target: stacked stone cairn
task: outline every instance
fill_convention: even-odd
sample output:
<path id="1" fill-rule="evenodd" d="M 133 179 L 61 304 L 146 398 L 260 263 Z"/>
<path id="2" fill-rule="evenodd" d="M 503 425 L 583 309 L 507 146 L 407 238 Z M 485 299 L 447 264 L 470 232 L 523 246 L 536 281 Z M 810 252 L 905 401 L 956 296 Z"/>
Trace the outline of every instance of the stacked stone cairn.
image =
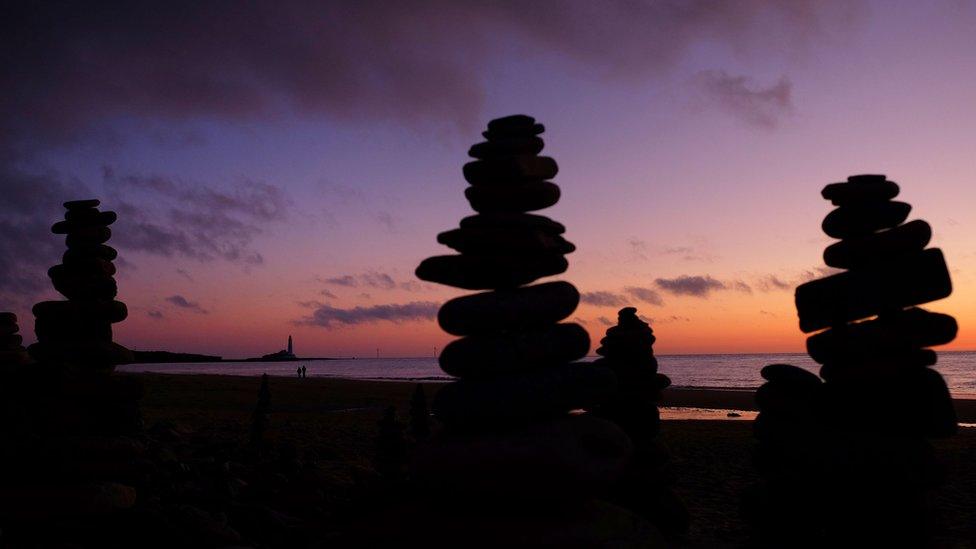
<path id="1" fill-rule="evenodd" d="M 30 357 L 23 345 L 23 339 L 19 332 L 19 328 L 16 315 L 10 312 L 0 312 L 0 368 L 3 373 L 8 373 L 9 370 L 13 370 L 30 363 Z"/>
<path id="2" fill-rule="evenodd" d="M 461 220 L 459 228 L 439 234 L 437 240 L 460 253 L 428 258 L 415 271 L 420 279 L 470 290 L 488 290 L 450 300 L 439 310 L 438 322 L 446 332 L 462 337 L 445 346 L 439 358 L 442 370 L 460 379 L 441 388 L 432 400 L 433 415 L 444 425 L 439 435 L 418 450 L 413 472 L 451 517 L 439 522 L 439 543 L 485 546 L 599 546 L 611 537 L 634 535 L 635 524 L 642 524 L 641 539 L 653 539 L 657 531 L 631 513 L 605 503 L 593 503 L 594 496 L 605 494 L 626 468 L 633 448 L 627 436 L 611 422 L 583 413 L 569 413 L 595 406 L 615 390 L 614 374 L 604 366 L 574 362 L 586 355 L 590 343 L 588 333 L 576 323 L 559 323 L 573 313 L 581 296 L 572 284 L 561 281 L 528 285 L 540 278 L 560 274 L 569 267 L 565 256 L 575 248 L 561 236 L 566 228 L 549 218 L 526 213 L 555 205 L 561 190 L 549 180 L 557 174 L 556 161 L 541 155 L 543 126 L 527 115 L 514 115 L 490 121 L 484 142 L 472 146 L 468 154 L 477 160 L 465 164 L 466 197 L 477 214 Z"/>
<path id="3" fill-rule="evenodd" d="M 660 428 L 660 415 L 656 404 L 660 399 L 662 391 L 672 383 L 667 376 L 658 372 L 658 364 L 652 350 L 656 339 L 650 326 L 638 317 L 636 307 L 626 307 L 618 311 L 618 324 L 608 329 L 596 353 L 602 357 L 593 363 L 613 370 L 618 382 L 616 393 L 599 406 L 594 413 L 617 424 L 630 438 L 634 446 L 634 458 L 626 473 L 614 487 L 612 499 L 626 508 L 634 510 L 656 525 L 665 535 L 672 536 L 683 533 L 688 529 L 688 516 L 684 505 L 671 489 L 674 479 L 667 447 L 658 439 Z"/>
<path id="4" fill-rule="evenodd" d="M 774 544 L 801 539 L 807 543 L 832 545 L 923 546 L 930 533 L 931 521 L 925 495 L 940 478 L 930 438 L 950 437 L 958 427 L 947 384 L 935 370 L 936 352 L 925 348 L 954 340 L 958 328 L 953 317 L 914 307 L 951 295 L 951 282 L 942 251 L 926 248 L 932 235 L 930 225 L 920 220 L 905 223 L 911 205 L 893 200 L 900 187 L 881 175 L 860 175 L 825 187 L 821 195 L 837 207 L 822 222 L 825 234 L 841 240 L 825 249 L 825 264 L 846 271 L 798 286 L 795 297 L 802 332 L 818 332 L 807 339 L 808 354 L 821 365 L 820 377 L 788 365 L 768 365 L 761 374 L 769 381 L 756 393 L 760 412 L 755 431 L 760 441 L 760 463 L 768 484 L 767 541 Z"/>
<path id="5" fill-rule="evenodd" d="M 4 532 L 16 537 L 21 526 L 29 531 L 33 522 L 43 523 L 48 534 L 53 535 L 69 532 L 72 527 L 133 507 L 137 496 L 132 484 L 145 479 L 144 446 L 131 437 L 142 429 L 138 403 L 143 390 L 137 379 L 110 375 L 115 365 L 132 361 L 131 352 L 113 342 L 111 325 L 127 318 L 126 305 L 113 299 L 118 291 L 114 280 L 116 251 L 105 244 L 112 234 L 108 226 L 116 220 L 116 213 L 98 210 L 99 200 L 66 202 L 66 218 L 52 227 L 53 233 L 66 235 L 67 249 L 60 264 L 48 270 L 54 286 L 68 300 L 39 302 L 34 306 L 36 342 L 27 349 L 36 363 L 22 370 L 11 382 L 17 393 L 8 404 L 17 409 L 20 419 L 16 436 L 8 432 L 1 470 L 4 489 L 0 494 L 0 518 Z"/>

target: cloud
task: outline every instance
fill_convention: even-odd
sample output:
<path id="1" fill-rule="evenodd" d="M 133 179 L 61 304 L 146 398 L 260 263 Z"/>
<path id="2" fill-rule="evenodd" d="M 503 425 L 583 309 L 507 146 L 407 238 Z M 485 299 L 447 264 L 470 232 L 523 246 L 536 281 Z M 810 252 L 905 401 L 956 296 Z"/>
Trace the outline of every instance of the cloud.
<path id="1" fill-rule="evenodd" d="M 626 305 L 627 301 L 623 296 L 605 291 L 595 291 L 593 292 L 585 292 L 581 294 L 580 301 L 585 304 L 602 307 L 622 307 Z"/>
<path id="2" fill-rule="evenodd" d="M 333 293 L 327 289 L 323 289 L 318 293 L 323 296 L 332 299 L 338 299 L 338 297 Z"/>
<path id="3" fill-rule="evenodd" d="M 784 76 L 775 84 L 765 87 L 754 86 L 747 77 L 731 75 L 721 70 L 712 70 L 699 73 L 695 79 L 696 83 L 708 101 L 719 108 L 751 126 L 763 129 L 773 129 L 779 126 L 782 119 L 794 110 L 791 81 Z"/>
<path id="4" fill-rule="evenodd" d="M 615 322 L 608 318 L 604 316 L 600 316 L 599 318 L 598 316 L 598 321 L 602 324 L 606 326 L 614 326 Z"/>
<path id="5" fill-rule="evenodd" d="M 630 255 L 636 260 L 647 260 L 647 243 L 643 240 L 633 237 L 627 240 Z"/>
<path id="6" fill-rule="evenodd" d="M 663 300 L 658 292 L 650 288 L 640 287 L 635 287 L 631 286 L 624 289 L 627 294 L 641 302 L 659 306 L 664 304 Z"/>
<path id="7" fill-rule="evenodd" d="M 384 304 L 365 307 L 360 306 L 346 309 L 333 307 L 326 304 L 317 304 L 314 311 L 307 317 L 296 322 L 296 324 L 318 326 L 323 327 L 350 326 L 381 321 L 388 321 L 396 323 L 407 321 L 431 320 L 435 318 L 440 305 L 436 302 L 422 301 L 417 301 L 404 304 Z"/>
<path id="8" fill-rule="evenodd" d="M 727 286 L 736 291 L 748 294 L 752 294 L 753 292 L 752 287 L 744 281 L 739 280 L 735 280 Z"/>
<path id="9" fill-rule="evenodd" d="M 761 291 L 765 292 L 789 290 L 793 289 L 793 285 L 780 279 L 780 278 L 775 275 L 766 275 L 759 280 L 756 285 Z"/>
<path id="10" fill-rule="evenodd" d="M 149 310 L 146 315 L 150 317 L 151 318 L 157 320 L 161 320 L 164 318 L 164 314 L 160 311 L 156 310 Z"/>
<path id="11" fill-rule="evenodd" d="M 320 280 L 326 284 L 337 286 L 353 288 L 368 288 L 384 290 L 390 290 L 398 288 L 408 291 L 420 291 L 424 287 L 415 281 L 398 282 L 389 274 L 373 271 L 357 274 L 348 274 L 325 278 Z"/>
<path id="12" fill-rule="evenodd" d="M 189 281 L 192 282 L 194 281 L 191 275 L 185 270 L 181 268 L 176 268 L 175 272 Z"/>
<path id="13" fill-rule="evenodd" d="M 578 317 L 574 317 L 573 321 L 581 325 L 587 325 L 588 321 L 582 318 L 577 316 Z"/>
<path id="14" fill-rule="evenodd" d="M 166 301 L 180 308 L 192 311 L 201 314 L 208 314 L 209 312 L 201 307 L 199 303 L 191 301 L 180 295 L 174 295 L 164 299 Z"/>
<path id="15" fill-rule="evenodd" d="M 671 279 L 659 278 L 655 280 L 656 285 L 663 290 L 676 295 L 684 295 L 698 297 L 707 297 L 711 291 L 725 290 L 727 285 L 707 275 L 703 276 L 696 276 L 682 275 Z"/>

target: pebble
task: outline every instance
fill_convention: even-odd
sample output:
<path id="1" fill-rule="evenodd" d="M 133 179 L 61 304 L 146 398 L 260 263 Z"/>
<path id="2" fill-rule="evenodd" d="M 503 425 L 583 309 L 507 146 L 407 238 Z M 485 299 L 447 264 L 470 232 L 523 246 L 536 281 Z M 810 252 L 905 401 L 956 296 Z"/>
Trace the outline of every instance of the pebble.
<path id="1" fill-rule="evenodd" d="M 55 317 L 64 322 L 75 321 L 99 321 L 113 323 L 121 322 L 127 318 L 127 307 L 123 302 L 117 301 L 44 301 L 34 305 L 32 311 L 37 318 Z"/>
<path id="2" fill-rule="evenodd" d="M 475 335 L 452 341 L 443 350 L 439 358 L 440 366 L 445 373 L 459 377 L 486 377 L 531 369 L 549 367 L 583 358 L 589 350 L 590 342 L 588 332 L 578 324 L 568 323 L 554 325 L 541 331 L 516 331 L 494 334 Z"/>
<path id="3" fill-rule="evenodd" d="M 88 247 L 95 245 L 103 244 L 110 239 L 112 233 L 110 228 L 101 226 L 90 226 L 77 229 L 68 234 L 66 238 L 66 244 L 69 249 L 73 248 Z"/>
<path id="4" fill-rule="evenodd" d="M 568 261 L 560 254 L 541 254 L 521 256 L 508 255 L 478 256 L 465 254 L 461 255 L 437 256 L 425 259 L 416 269 L 416 276 L 422 280 L 439 283 L 459 288 L 475 290 L 512 288 L 530 283 L 542 277 L 556 275 L 564 272 L 568 267 Z"/>
<path id="5" fill-rule="evenodd" d="M 515 114 L 493 119 L 487 123 L 487 127 L 488 131 L 501 132 L 518 131 L 522 131 L 527 128 L 531 128 L 536 122 L 534 118 L 530 116 L 522 114 Z"/>
<path id="6" fill-rule="evenodd" d="M 589 408 L 613 393 L 616 383 L 615 377 L 609 369 L 586 363 L 572 363 L 552 367 L 532 370 L 486 379 L 464 379 L 446 385 L 437 392 L 431 405 L 435 416 L 449 427 L 497 426 L 538 418 L 549 418 L 562 415 L 571 410 Z"/>
<path id="7" fill-rule="evenodd" d="M 552 235 L 563 234 L 566 230 L 565 226 L 544 216 L 526 213 L 510 212 L 494 212 L 474 215 L 463 218 L 460 223 L 460 227 L 464 229 L 501 229 L 514 231 L 525 230 L 535 230 Z"/>
<path id="8" fill-rule="evenodd" d="M 955 339 L 958 329 L 957 322 L 952 316 L 931 312 L 918 308 L 912 308 L 885 313 L 876 319 L 850 324 L 818 333 L 807 339 L 807 350 L 812 359 L 820 363 L 867 359 L 884 354 L 898 354 L 912 349 L 945 344 Z"/>
<path id="9" fill-rule="evenodd" d="M 856 176 L 849 178 L 847 183 L 836 183 L 828 185 L 821 192 L 823 197 L 838 206 L 844 206 L 882 202 L 895 198 L 899 193 L 899 186 L 894 182 L 888 181 L 883 176 L 862 176 L 861 180 Z"/>
<path id="10" fill-rule="evenodd" d="M 552 179 L 558 172 L 558 167 L 553 158 L 527 155 L 509 156 L 469 162 L 464 165 L 463 172 L 465 179 L 474 186 L 511 186 L 526 182 Z"/>
<path id="11" fill-rule="evenodd" d="M 807 370 L 792 365 L 784 364 L 771 364 L 762 368 L 760 373 L 762 377 L 768 381 L 772 382 L 804 387 L 815 387 L 821 385 L 821 380 L 817 375 Z"/>
<path id="12" fill-rule="evenodd" d="M 75 262 L 83 262 L 95 258 L 111 261 L 117 258 L 118 254 L 117 250 L 109 246 L 102 244 L 100 245 L 79 245 L 67 250 L 63 255 L 62 259 L 63 263 L 67 264 Z"/>
<path id="13" fill-rule="evenodd" d="M 944 298 L 951 294 L 952 287 L 944 257 L 940 249 L 932 248 L 917 254 L 902 257 L 898 261 L 882 267 L 872 266 L 840 273 L 800 285 L 796 290 L 795 298 L 802 332 L 811 332 L 850 321 L 866 318 L 877 314 Z"/>
<path id="14" fill-rule="evenodd" d="M 98 207 L 100 205 L 100 201 L 96 199 L 88 199 L 86 200 L 80 200 L 64 202 L 63 205 L 67 210 L 78 210 L 94 208 Z"/>
<path id="15" fill-rule="evenodd" d="M 545 125 L 536 123 L 529 126 L 493 131 L 486 131 L 482 132 L 482 136 L 489 141 L 493 141 L 516 137 L 524 137 L 538 135 L 544 133 L 545 129 Z"/>
<path id="16" fill-rule="evenodd" d="M 487 141 L 474 145 L 469 149 L 468 154 L 471 158 L 484 159 L 493 158 L 502 156 L 525 155 L 537 155 L 544 149 L 544 143 L 541 138 L 534 136 L 520 136 L 522 137 L 501 138 L 491 141 Z"/>
<path id="17" fill-rule="evenodd" d="M 916 220 L 903 225 L 869 235 L 842 240 L 826 248 L 823 254 L 824 263 L 832 267 L 846 269 L 892 261 L 903 255 L 921 251 L 929 243 L 932 233 L 929 224 L 921 220 Z"/>
<path id="18" fill-rule="evenodd" d="M 569 282 L 557 281 L 514 289 L 486 292 L 459 297 L 446 302 L 438 311 L 438 322 L 443 330 L 454 335 L 467 335 L 502 330 L 516 331 L 536 329 L 557 322 L 570 316 L 578 305 L 580 298 L 578 290 Z"/>
<path id="19" fill-rule="evenodd" d="M 937 361 L 937 352 L 927 349 L 909 349 L 898 352 L 892 350 L 884 351 L 880 354 L 872 356 L 854 357 L 828 361 L 824 363 L 820 370 L 821 377 L 828 382 L 867 382 L 888 376 L 899 375 L 905 371 L 934 365 Z"/>
<path id="20" fill-rule="evenodd" d="M 863 204 L 852 206 L 844 206 L 837 208 L 826 216 L 822 224 L 823 231 L 830 237 L 842 239 L 866 236 L 876 231 L 897 226 L 907 219 L 912 207 L 908 204 L 903 202 L 889 202 Z"/>
<path id="21" fill-rule="evenodd" d="M 462 253 L 481 254 L 490 254 L 502 251 L 515 254 L 546 253 L 568 254 L 575 250 L 575 246 L 560 236 L 532 230 L 513 231 L 502 228 L 482 229 L 461 228 L 441 233 L 437 236 L 438 242 L 448 246 Z"/>
<path id="22" fill-rule="evenodd" d="M 505 186 L 471 186 L 463 191 L 473 210 L 483 213 L 492 212 L 525 212 L 543 209 L 555 205 L 560 197 L 560 190 L 558 186 L 548 181 L 535 181 L 517 185 Z"/>

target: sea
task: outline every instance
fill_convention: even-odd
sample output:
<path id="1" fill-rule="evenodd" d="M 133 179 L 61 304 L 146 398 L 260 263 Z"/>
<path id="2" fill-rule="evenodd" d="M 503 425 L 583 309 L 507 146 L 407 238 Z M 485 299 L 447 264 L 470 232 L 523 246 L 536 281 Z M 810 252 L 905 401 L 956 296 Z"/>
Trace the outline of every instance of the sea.
<path id="1" fill-rule="evenodd" d="M 177 374 L 210 374 L 244 376 L 259 376 L 266 373 L 272 376 L 296 376 L 296 368 L 302 365 L 306 366 L 308 376 L 374 380 L 423 381 L 448 381 L 452 379 L 441 371 L 436 358 L 356 358 L 291 362 L 243 362 L 136 364 L 120 366 L 119 371 Z M 697 387 L 739 389 L 754 389 L 763 383 L 759 370 L 765 365 L 777 363 L 792 364 L 816 373 L 820 367 L 805 354 L 740 354 L 658 355 L 659 371 L 669 376 L 674 387 Z M 943 376 L 954 396 L 976 396 L 976 351 L 945 351 L 938 353 L 938 363 L 935 367 Z"/>

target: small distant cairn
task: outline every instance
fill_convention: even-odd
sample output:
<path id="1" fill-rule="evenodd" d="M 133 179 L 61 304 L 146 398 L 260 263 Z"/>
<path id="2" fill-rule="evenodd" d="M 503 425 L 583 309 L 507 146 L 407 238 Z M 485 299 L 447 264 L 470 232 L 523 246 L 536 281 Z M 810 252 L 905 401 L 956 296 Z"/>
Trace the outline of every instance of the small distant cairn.
<path id="1" fill-rule="evenodd" d="M 415 441 L 423 441 L 429 438 L 431 433 L 430 426 L 430 414 L 424 389 L 423 384 L 418 383 L 412 396 L 410 402 L 410 434 Z"/>
<path id="2" fill-rule="evenodd" d="M 252 419 L 250 429 L 250 437 L 249 442 L 252 449 L 258 451 L 264 448 L 267 428 L 269 421 L 271 409 L 271 394 L 268 374 L 265 372 L 262 376 L 256 405 L 252 415 Z"/>
<path id="3" fill-rule="evenodd" d="M 616 485 L 613 492 L 613 500 L 623 506 L 636 511 L 653 523 L 664 533 L 671 536 L 688 531 L 688 514 L 684 505 L 671 489 L 673 479 L 668 448 L 658 440 L 660 416 L 656 403 L 660 400 L 661 392 L 672 383 L 667 376 L 658 372 L 658 364 L 652 350 L 656 339 L 650 326 L 638 317 L 636 307 L 626 307 L 618 311 L 618 324 L 608 329 L 596 353 L 601 356 L 594 364 L 605 366 L 613 371 L 618 381 L 617 392 L 597 409 L 597 415 L 612 421 L 622 428 L 634 444 L 634 459 L 626 474 Z"/>
<path id="4" fill-rule="evenodd" d="M 911 208 L 907 203 L 892 201 L 900 188 L 882 175 L 861 175 L 825 187 L 821 195 L 837 206 L 822 222 L 825 234 L 841 240 L 824 250 L 825 264 L 846 271 L 801 285 L 795 293 L 802 332 L 818 332 L 807 339 L 809 356 L 822 365 L 819 377 L 788 365 L 769 365 L 762 371 L 767 382 L 756 395 L 760 411 L 755 430 L 760 442 L 760 460 L 768 486 L 765 530 L 770 543 L 801 539 L 808 543 L 833 545 L 924 546 L 929 535 L 930 518 L 925 493 L 937 483 L 940 475 L 929 438 L 947 437 L 957 432 L 956 416 L 946 383 L 934 369 L 937 354 L 926 347 L 947 343 L 956 337 L 957 325 L 953 317 L 912 307 L 949 296 L 952 282 L 941 250 L 925 248 L 931 237 L 931 227 L 921 219 L 903 224 Z"/>
<path id="5" fill-rule="evenodd" d="M 138 464 L 147 450 L 131 436 L 140 432 L 142 424 L 139 406 L 142 390 L 139 380 L 110 375 L 116 365 L 131 362 L 132 352 L 113 342 L 111 325 L 127 318 L 126 305 L 114 299 L 118 291 L 114 280 L 116 251 L 105 244 L 112 234 L 108 226 L 116 220 L 116 213 L 98 210 L 99 200 L 65 202 L 66 218 L 52 227 L 53 233 L 66 235 L 67 250 L 61 263 L 48 270 L 54 287 L 69 300 L 40 302 L 34 306 L 36 342 L 27 349 L 36 363 L 11 380 L 18 394 L 15 406 L 20 409 L 29 438 L 15 443 L 19 447 L 4 455 L 3 484 L 9 489 L 0 496 L 0 527 L 16 539 L 19 527 L 41 520 L 51 536 L 58 532 L 57 521 L 107 515 L 135 505 L 137 483 L 146 477 Z M 32 437 L 44 444 L 30 443 Z"/>
<path id="6" fill-rule="evenodd" d="M 472 146 L 468 154 L 477 160 L 464 165 L 465 195 L 478 214 L 462 219 L 459 228 L 438 235 L 438 240 L 461 254 L 426 258 L 415 271 L 420 279 L 470 290 L 490 290 L 449 300 L 439 311 L 438 320 L 444 331 L 461 337 L 445 347 L 439 358 L 442 370 L 461 379 L 441 388 L 432 400 L 433 415 L 445 425 L 442 434 L 417 451 L 415 473 L 450 517 L 445 519 L 438 546 L 474 543 L 478 546 L 594 546 L 608 539 L 651 539 L 656 531 L 633 533 L 641 521 L 622 508 L 592 505 L 593 496 L 606 493 L 625 470 L 633 451 L 628 437 L 611 422 L 585 414 L 571 415 L 569 411 L 593 407 L 613 392 L 616 380 L 608 368 L 574 361 L 586 355 L 590 343 L 588 333 L 578 324 L 558 322 L 573 314 L 581 296 L 572 284 L 560 281 L 528 286 L 539 278 L 563 273 L 569 264 L 564 256 L 576 248 L 561 236 L 566 228 L 548 218 L 527 213 L 554 205 L 561 195 L 558 187 L 549 180 L 558 173 L 554 159 L 541 156 L 543 126 L 524 114 L 492 120 L 483 134 L 488 141 Z"/>

